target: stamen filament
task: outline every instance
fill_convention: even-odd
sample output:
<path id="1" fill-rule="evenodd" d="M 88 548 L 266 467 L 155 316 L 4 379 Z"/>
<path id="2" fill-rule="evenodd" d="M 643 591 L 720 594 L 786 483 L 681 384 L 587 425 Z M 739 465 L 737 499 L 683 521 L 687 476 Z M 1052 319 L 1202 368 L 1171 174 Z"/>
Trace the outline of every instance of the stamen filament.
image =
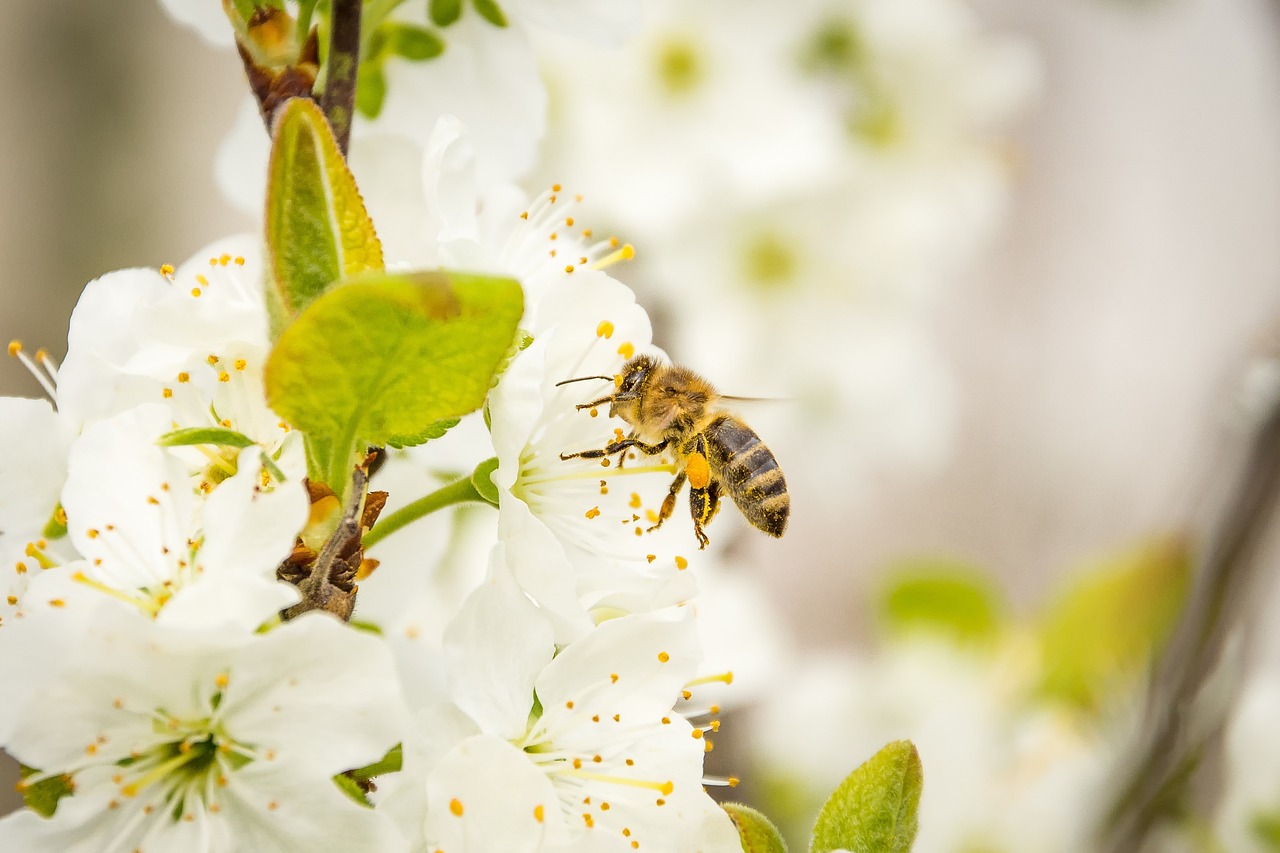
<path id="1" fill-rule="evenodd" d="M 84 575 L 83 572 L 77 571 L 72 576 L 73 580 L 111 597 L 136 607 L 145 614 L 153 618 L 158 614 L 163 603 L 149 597 L 136 597 L 122 591 L 93 580 Z"/>
<path id="2" fill-rule="evenodd" d="M 658 782 L 649 780 L 633 779 L 605 774 L 595 773 L 590 771 L 578 769 L 565 769 L 558 772 L 564 775 L 621 785 L 650 789 L 658 791 L 665 795 L 669 795 L 674 790 L 674 785 L 672 781 Z"/>

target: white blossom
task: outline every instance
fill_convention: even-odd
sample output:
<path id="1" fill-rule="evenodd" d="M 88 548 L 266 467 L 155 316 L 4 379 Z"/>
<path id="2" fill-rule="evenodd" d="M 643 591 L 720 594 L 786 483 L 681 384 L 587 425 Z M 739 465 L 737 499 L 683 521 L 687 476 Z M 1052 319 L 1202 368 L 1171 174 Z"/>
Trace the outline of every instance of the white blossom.
<path id="1" fill-rule="evenodd" d="M 102 608 L 85 628 L 74 659 L 45 661 L 58 675 L 41 687 L 4 748 L 38 773 L 26 785 L 51 777 L 68 776 L 75 795 L 61 800 L 51 819 L 25 809 L 0 821 L 0 848 L 71 853 L 130 850 L 335 849 L 395 851 L 405 846 L 388 820 L 342 795 L 330 777 L 378 760 L 400 739 L 403 720 L 390 659 L 378 640 L 343 627 L 325 615 L 309 615 L 262 635 L 171 629 L 124 609 Z M 25 651 L 36 658 L 51 651 L 39 644 Z"/>

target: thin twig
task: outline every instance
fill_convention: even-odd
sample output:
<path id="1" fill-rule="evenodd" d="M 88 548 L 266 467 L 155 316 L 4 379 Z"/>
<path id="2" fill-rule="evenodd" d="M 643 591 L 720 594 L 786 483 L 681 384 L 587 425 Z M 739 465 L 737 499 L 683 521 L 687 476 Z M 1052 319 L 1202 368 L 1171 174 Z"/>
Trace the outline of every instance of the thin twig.
<path id="1" fill-rule="evenodd" d="M 333 0 L 330 24 L 330 40 L 326 66 L 324 89 L 319 102 L 331 126 L 340 149 L 345 156 L 348 150 L 355 101 L 359 60 L 362 0 Z"/>
<path id="2" fill-rule="evenodd" d="M 1274 516 L 1280 495 L 1280 398 L 1270 400 L 1255 429 L 1249 449 L 1236 473 L 1232 491 L 1214 526 L 1197 575 L 1195 588 L 1164 653 L 1156 665 L 1150 687 L 1141 738 L 1118 788 L 1103 825 L 1102 853 L 1131 853 L 1142 850 L 1161 821 L 1177 814 L 1184 806 L 1189 783 L 1206 751 L 1221 734 L 1236 685 L 1224 657 L 1229 641 L 1243 629 L 1241 614 L 1247 611 L 1258 587 L 1260 546 Z"/>

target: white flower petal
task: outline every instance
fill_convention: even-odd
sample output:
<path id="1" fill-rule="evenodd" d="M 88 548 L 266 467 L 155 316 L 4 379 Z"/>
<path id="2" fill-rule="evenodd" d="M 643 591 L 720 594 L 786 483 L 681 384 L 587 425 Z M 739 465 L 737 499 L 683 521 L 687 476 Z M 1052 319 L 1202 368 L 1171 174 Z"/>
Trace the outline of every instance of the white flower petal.
<path id="1" fill-rule="evenodd" d="M 507 853 L 555 849 L 565 835 L 557 796 L 546 776 L 533 767 L 523 753 L 499 738 L 480 736 L 463 741 L 437 764 L 427 781 L 428 805 L 425 830 L 428 848 L 452 851 L 500 851 Z"/>
<path id="2" fill-rule="evenodd" d="M 474 720 L 484 732 L 510 740 L 524 734 L 533 704 L 535 679 L 555 652 L 551 625 L 511 577 L 507 568 L 503 546 L 500 542 L 494 549 L 488 578 L 465 602 L 445 633 L 445 654 L 448 666 L 450 694 L 454 702 Z"/>

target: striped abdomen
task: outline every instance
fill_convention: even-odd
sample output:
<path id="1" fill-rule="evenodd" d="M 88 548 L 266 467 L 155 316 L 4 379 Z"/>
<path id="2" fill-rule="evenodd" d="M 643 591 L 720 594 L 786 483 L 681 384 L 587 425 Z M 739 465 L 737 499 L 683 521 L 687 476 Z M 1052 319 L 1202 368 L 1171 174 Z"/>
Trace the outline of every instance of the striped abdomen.
<path id="1" fill-rule="evenodd" d="M 753 526 L 775 537 L 782 536 L 788 520 L 790 503 L 784 476 L 773 454 L 750 427 L 730 415 L 718 415 L 704 431 L 711 468 L 739 509 Z"/>

